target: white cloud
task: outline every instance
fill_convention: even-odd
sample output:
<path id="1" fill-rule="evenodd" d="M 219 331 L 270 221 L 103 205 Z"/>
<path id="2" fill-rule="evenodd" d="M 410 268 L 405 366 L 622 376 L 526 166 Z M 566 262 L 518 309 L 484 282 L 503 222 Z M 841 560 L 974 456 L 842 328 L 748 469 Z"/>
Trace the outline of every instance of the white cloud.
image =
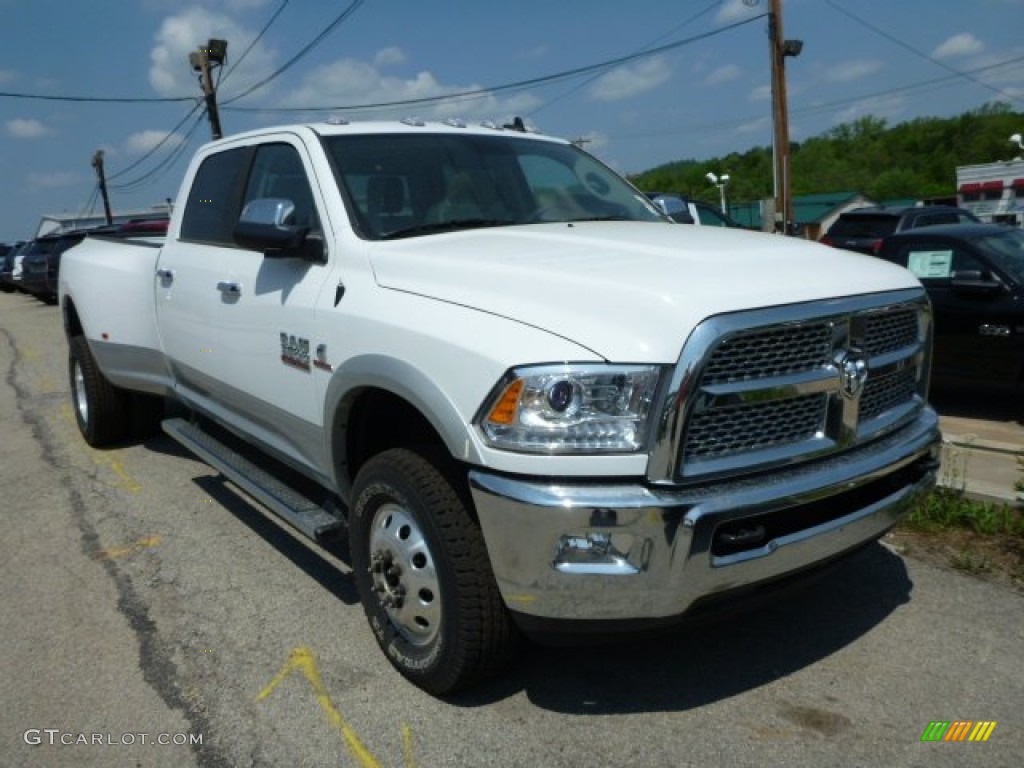
<path id="1" fill-rule="evenodd" d="M 543 58 L 549 54 L 549 48 L 545 45 L 539 45 L 523 51 L 519 54 L 519 58 L 528 59 L 538 59 Z"/>
<path id="2" fill-rule="evenodd" d="M 374 57 L 374 67 L 381 67 L 403 63 L 407 59 L 404 53 L 400 48 L 394 47 L 388 47 L 377 52 Z"/>
<path id="3" fill-rule="evenodd" d="M 440 83 L 430 72 L 422 71 L 408 77 L 386 76 L 371 64 L 353 59 L 343 59 L 318 68 L 303 76 L 301 83 L 281 101 L 280 106 L 295 108 L 307 107 L 320 108 L 354 106 L 441 97 L 481 89 L 480 84 L 448 85 Z M 393 114 L 408 115 L 412 114 L 435 119 L 456 116 L 468 119 L 485 119 L 505 120 L 533 109 L 539 102 L 536 96 L 520 94 L 502 100 L 490 93 L 439 103 L 367 109 L 359 114 L 360 118 Z"/>
<path id="4" fill-rule="evenodd" d="M 766 84 L 755 87 L 748 93 L 748 100 L 758 102 L 770 101 L 772 97 L 772 90 L 770 85 Z"/>
<path id="5" fill-rule="evenodd" d="M 851 82 L 868 76 L 882 69 L 883 63 L 878 60 L 851 60 L 853 61 L 842 62 L 826 70 L 824 74 L 824 80 L 831 82 Z"/>
<path id="6" fill-rule="evenodd" d="M 986 46 L 971 33 L 960 33 L 949 38 L 942 43 L 933 51 L 932 56 L 935 58 L 950 58 L 980 53 Z"/>
<path id="7" fill-rule="evenodd" d="M 38 188 L 52 189 L 55 188 L 72 187 L 82 183 L 83 179 L 81 175 L 73 172 L 53 172 L 51 173 L 33 173 L 29 174 L 29 181 L 31 186 Z"/>
<path id="8" fill-rule="evenodd" d="M 767 117 L 762 117 L 740 124 L 736 129 L 736 134 L 770 133 L 772 126 L 771 120 Z"/>
<path id="9" fill-rule="evenodd" d="M 835 124 L 852 122 L 862 117 L 870 115 L 876 117 L 892 119 L 901 116 L 905 108 L 905 100 L 897 95 L 886 96 L 864 99 L 852 105 L 834 116 Z"/>
<path id="10" fill-rule="evenodd" d="M 52 130 L 39 121 L 34 119 L 15 118 L 6 122 L 7 131 L 12 137 L 22 139 L 30 139 L 37 138 L 51 134 Z"/>
<path id="11" fill-rule="evenodd" d="M 759 7 L 759 0 L 724 0 L 719 11 L 715 17 L 716 22 L 723 24 L 733 23 L 750 17 L 756 14 L 763 13 L 766 9 Z"/>
<path id="12" fill-rule="evenodd" d="M 599 101 L 619 101 L 655 89 L 669 79 L 672 73 L 667 61 L 659 56 L 617 68 L 599 78 L 590 89 L 590 96 Z"/>
<path id="13" fill-rule="evenodd" d="M 153 130 L 146 130 L 132 134 L 125 142 L 127 152 L 141 154 L 154 148 L 166 139 L 165 147 L 170 149 L 178 145 L 184 140 L 183 136 L 165 131 Z"/>
<path id="14" fill-rule="evenodd" d="M 722 84 L 736 79 L 741 76 L 741 71 L 740 67 L 734 64 L 729 64 L 717 68 L 708 74 L 704 81 L 705 85 L 715 85 Z"/>
<path id="15" fill-rule="evenodd" d="M 229 41 L 228 56 L 228 69 L 232 62 L 232 56 L 239 57 L 255 37 L 255 33 L 246 29 L 227 16 L 198 7 L 193 7 L 164 20 L 156 36 L 156 43 L 150 54 L 151 61 L 149 76 L 152 87 L 161 95 L 171 97 L 186 95 L 198 95 L 199 90 L 194 72 L 188 67 L 189 54 L 210 38 L 221 38 Z M 247 54 L 244 63 L 225 80 L 219 94 L 222 100 L 265 78 L 273 69 L 274 53 L 258 42 Z"/>

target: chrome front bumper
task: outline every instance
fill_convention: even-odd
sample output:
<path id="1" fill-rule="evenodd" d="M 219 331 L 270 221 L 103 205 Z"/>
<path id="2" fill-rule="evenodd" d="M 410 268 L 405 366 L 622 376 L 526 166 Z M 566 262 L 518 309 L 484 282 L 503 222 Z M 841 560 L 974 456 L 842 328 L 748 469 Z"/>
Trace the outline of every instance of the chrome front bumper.
<path id="1" fill-rule="evenodd" d="M 468 477 L 499 589 L 510 610 L 540 619 L 583 620 L 659 619 L 683 614 L 701 598 L 780 577 L 824 561 L 885 534 L 935 483 L 941 438 L 936 413 L 926 406 L 912 423 L 873 443 L 825 460 L 740 480 L 729 480 L 667 490 L 636 483 L 619 485 L 518 479 L 473 469 Z M 752 531 L 763 532 L 759 540 L 744 544 Z"/>

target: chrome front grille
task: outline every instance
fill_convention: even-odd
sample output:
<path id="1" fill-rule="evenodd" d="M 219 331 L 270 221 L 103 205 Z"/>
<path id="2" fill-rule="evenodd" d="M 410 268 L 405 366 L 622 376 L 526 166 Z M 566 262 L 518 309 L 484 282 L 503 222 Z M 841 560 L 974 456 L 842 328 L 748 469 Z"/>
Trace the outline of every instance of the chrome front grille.
<path id="1" fill-rule="evenodd" d="M 829 362 L 832 345 L 832 330 L 829 323 L 823 322 L 805 326 L 759 329 L 739 334 L 723 340 L 708 363 L 703 379 L 706 384 L 717 384 L 770 376 L 777 376 L 813 370 Z"/>
<path id="2" fill-rule="evenodd" d="M 823 394 L 813 394 L 796 398 L 707 409 L 698 413 L 691 419 L 687 435 L 684 463 L 696 460 L 719 458 L 813 439 L 819 434 L 826 415 L 827 397 Z"/>
<path id="3" fill-rule="evenodd" d="M 685 482 L 712 475 L 733 475 L 768 467 L 792 463 L 850 448 L 902 426 L 923 406 L 927 382 L 931 313 L 923 291 L 911 290 L 721 316 L 704 322 L 691 336 L 678 365 L 662 420 L 662 432 L 652 453 L 649 477 L 654 482 Z"/>
<path id="4" fill-rule="evenodd" d="M 913 368 L 907 368 L 885 375 L 881 375 L 868 379 L 860 399 L 859 417 L 862 423 L 883 415 L 887 412 L 912 400 L 918 390 L 918 372 Z"/>
<path id="5" fill-rule="evenodd" d="M 911 309 L 872 314 L 866 317 L 863 324 L 864 338 L 859 342 L 867 356 L 877 356 L 909 347 L 918 342 L 920 334 L 917 312 Z"/>

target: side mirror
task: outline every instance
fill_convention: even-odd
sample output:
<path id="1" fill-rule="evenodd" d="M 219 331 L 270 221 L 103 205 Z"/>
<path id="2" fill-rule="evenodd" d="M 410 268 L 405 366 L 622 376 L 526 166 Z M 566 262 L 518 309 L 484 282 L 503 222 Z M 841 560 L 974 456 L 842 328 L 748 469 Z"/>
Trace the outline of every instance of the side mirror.
<path id="1" fill-rule="evenodd" d="M 317 238 L 307 238 L 310 228 L 292 225 L 287 223 L 296 210 L 292 200 L 281 198 L 263 198 L 250 201 L 245 207 L 233 231 L 234 242 L 244 248 L 262 251 L 267 258 L 299 257 L 314 260 L 322 258 L 322 241 Z M 310 254 L 310 250 L 320 252 Z M 314 247 L 307 248 L 307 244 Z"/>
<path id="2" fill-rule="evenodd" d="M 981 270 L 958 270 L 951 273 L 951 286 L 960 292 L 982 294 L 994 293 L 1002 290 L 1003 284 L 988 272 Z"/>

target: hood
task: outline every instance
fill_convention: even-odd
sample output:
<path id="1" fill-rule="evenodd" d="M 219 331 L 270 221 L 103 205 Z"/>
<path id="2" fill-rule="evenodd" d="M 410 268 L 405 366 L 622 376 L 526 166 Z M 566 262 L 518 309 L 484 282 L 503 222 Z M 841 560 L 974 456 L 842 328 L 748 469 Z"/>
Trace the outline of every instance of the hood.
<path id="1" fill-rule="evenodd" d="M 373 244 L 370 259 L 379 285 L 469 307 L 537 327 L 568 339 L 613 362 L 675 363 L 689 333 L 698 322 L 717 314 L 866 293 L 921 287 L 909 271 L 878 259 L 788 237 L 747 231 L 652 222 L 578 222 L 469 230 Z"/>

